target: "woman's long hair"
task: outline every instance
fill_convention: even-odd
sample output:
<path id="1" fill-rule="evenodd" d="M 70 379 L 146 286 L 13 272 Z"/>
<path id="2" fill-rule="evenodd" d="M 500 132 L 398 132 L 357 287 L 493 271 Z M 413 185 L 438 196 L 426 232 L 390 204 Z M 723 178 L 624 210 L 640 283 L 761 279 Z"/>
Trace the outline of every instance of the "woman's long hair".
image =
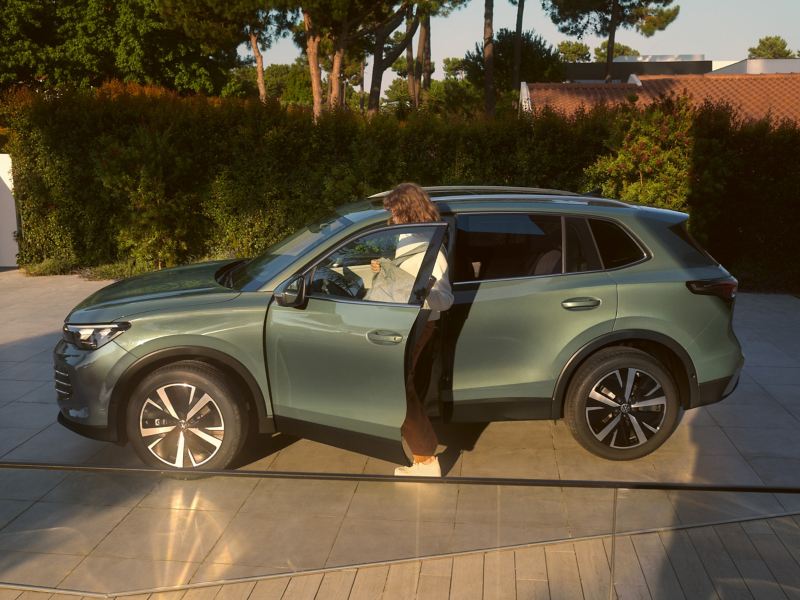
<path id="1" fill-rule="evenodd" d="M 440 215 L 438 209 L 423 188 L 414 183 L 401 183 L 396 187 L 384 198 L 383 206 L 392 213 L 390 224 L 422 223 L 427 222 L 435 222 L 440 220 Z"/>

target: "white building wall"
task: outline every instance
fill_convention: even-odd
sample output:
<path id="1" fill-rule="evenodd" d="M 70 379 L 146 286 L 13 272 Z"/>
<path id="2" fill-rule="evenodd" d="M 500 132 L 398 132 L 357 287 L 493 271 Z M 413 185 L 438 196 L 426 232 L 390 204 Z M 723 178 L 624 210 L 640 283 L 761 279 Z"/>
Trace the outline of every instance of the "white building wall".
<path id="1" fill-rule="evenodd" d="M 17 223 L 15 203 L 12 193 L 11 156 L 6 154 L 0 154 L 0 267 L 16 267 L 18 248 L 14 233 L 17 229 Z"/>
<path id="2" fill-rule="evenodd" d="M 800 58 L 792 59 L 746 59 L 721 67 L 714 66 L 713 74 L 777 74 L 800 73 Z"/>

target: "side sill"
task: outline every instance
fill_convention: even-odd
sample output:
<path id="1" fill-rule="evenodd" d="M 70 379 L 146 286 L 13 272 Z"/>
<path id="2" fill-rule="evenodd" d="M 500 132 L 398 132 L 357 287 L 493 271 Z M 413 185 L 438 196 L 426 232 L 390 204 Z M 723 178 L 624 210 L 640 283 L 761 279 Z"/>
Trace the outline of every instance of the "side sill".
<path id="1" fill-rule="evenodd" d="M 380 437 L 296 419 L 275 415 L 276 430 L 284 434 L 293 435 L 322 443 L 339 448 L 356 452 L 398 464 L 407 464 L 408 460 L 403 449 L 398 430 L 398 439 L 395 441 Z"/>
<path id="2" fill-rule="evenodd" d="M 450 403 L 446 411 L 451 422 L 483 422 L 529 420 L 547 420 L 552 418 L 552 398 L 510 397 L 471 401 L 458 401 Z"/>

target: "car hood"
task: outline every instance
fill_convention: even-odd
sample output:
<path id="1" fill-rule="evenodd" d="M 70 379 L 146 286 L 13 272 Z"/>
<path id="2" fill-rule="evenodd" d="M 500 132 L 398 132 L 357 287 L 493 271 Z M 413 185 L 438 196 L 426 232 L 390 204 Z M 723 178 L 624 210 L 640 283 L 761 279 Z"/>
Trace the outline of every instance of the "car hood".
<path id="1" fill-rule="evenodd" d="M 174 308 L 180 305 L 196 305 L 227 301 L 239 295 L 238 291 L 227 288 L 216 281 L 215 273 L 235 260 L 221 260 L 162 270 L 118 281 L 99 290 L 85 299 L 72 310 L 65 321 L 76 323 L 98 323 L 111 322 L 137 313 Z"/>

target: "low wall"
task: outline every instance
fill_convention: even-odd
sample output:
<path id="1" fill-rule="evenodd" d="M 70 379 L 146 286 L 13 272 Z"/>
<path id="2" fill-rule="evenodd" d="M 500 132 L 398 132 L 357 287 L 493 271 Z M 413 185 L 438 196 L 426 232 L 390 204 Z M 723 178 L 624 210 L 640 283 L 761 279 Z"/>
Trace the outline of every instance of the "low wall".
<path id="1" fill-rule="evenodd" d="M 18 248 L 14 233 L 17 229 L 17 222 L 15 204 L 12 192 L 11 157 L 6 154 L 0 154 L 0 267 L 16 267 Z"/>

